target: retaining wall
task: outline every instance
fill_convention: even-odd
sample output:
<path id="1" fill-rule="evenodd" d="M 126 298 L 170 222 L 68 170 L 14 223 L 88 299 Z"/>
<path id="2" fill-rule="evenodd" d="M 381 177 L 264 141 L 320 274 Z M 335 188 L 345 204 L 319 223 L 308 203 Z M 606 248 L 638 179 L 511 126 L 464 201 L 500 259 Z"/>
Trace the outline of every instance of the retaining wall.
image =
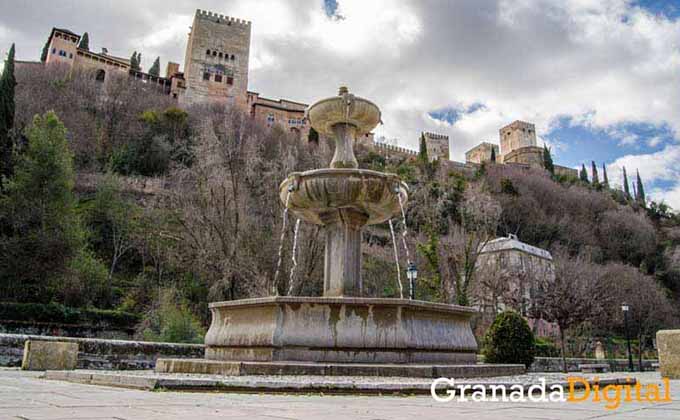
<path id="1" fill-rule="evenodd" d="M 611 372 L 619 372 L 628 371 L 628 359 L 607 359 L 603 360 L 591 358 L 567 358 L 567 367 L 569 372 L 580 372 L 579 365 L 584 364 L 609 364 Z M 562 372 L 562 359 L 558 357 L 554 358 L 550 357 L 536 357 L 534 362 L 528 371 L 533 372 Z M 657 368 L 651 365 L 659 362 L 656 360 L 643 360 L 643 369 L 646 371 L 652 371 Z M 633 363 L 635 370 L 638 370 L 638 361 L 634 358 Z"/>
<path id="2" fill-rule="evenodd" d="M 17 334 L 0 334 L 0 367 L 16 367 L 21 365 L 25 340 L 38 340 L 75 342 L 79 344 L 78 369 L 130 370 L 153 369 L 159 357 L 184 358 L 202 358 L 204 354 L 204 346 L 197 344 L 182 344 L 100 339 L 50 336 Z"/>

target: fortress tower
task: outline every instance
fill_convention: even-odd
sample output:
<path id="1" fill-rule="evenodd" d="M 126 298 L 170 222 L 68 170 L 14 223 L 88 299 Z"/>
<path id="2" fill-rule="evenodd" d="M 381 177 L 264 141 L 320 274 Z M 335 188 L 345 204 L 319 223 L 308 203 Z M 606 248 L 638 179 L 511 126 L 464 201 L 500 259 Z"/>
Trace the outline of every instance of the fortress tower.
<path id="1" fill-rule="evenodd" d="M 248 67 L 251 32 L 251 23 L 247 21 L 197 9 L 187 44 L 185 59 L 184 78 L 186 82 L 186 88 L 181 98 L 183 103 L 201 102 L 211 100 L 238 105 L 245 107 L 247 103 Z"/>
<path id="2" fill-rule="evenodd" d="M 425 138 L 426 143 L 430 160 L 436 160 L 449 161 L 449 139 L 448 135 L 444 135 L 435 133 L 427 132 L 423 132 L 422 134 Z"/>
<path id="3" fill-rule="evenodd" d="M 504 127 L 499 130 L 500 138 L 500 149 L 503 156 L 504 157 L 514 150 L 526 147 L 536 147 L 537 145 L 535 126 L 534 124 L 529 123 L 518 120 Z"/>

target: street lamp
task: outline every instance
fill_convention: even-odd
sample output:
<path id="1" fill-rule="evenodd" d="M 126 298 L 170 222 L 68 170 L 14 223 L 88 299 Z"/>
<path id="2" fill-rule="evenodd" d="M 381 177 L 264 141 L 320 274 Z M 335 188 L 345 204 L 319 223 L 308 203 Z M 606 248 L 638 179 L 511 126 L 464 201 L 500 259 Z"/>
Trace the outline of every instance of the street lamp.
<path id="1" fill-rule="evenodd" d="M 410 292 L 410 299 L 413 300 L 415 299 L 415 283 L 417 279 L 418 272 L 416 266 L 412 261 L 408 266 L 407 271 L 407 276 L 409 280 Z"/>
<path id="2" fill-rule="evenodd" d="M 634 370 L 632 358 L 631 345 L 628 326 L 628 313 L 630 309 L 629 305 L 624 302 L 621 306 L 624 316 L 624 324 L 625 334 L 627 342 L 627 346 L 629 365 L 629 372 Z"/>

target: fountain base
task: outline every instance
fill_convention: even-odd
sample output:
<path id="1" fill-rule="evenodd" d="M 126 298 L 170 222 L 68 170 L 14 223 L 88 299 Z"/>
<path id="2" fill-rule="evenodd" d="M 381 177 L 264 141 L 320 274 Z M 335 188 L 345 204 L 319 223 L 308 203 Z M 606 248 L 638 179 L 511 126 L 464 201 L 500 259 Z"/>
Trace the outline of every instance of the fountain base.
<path id="1" fill-rule="evenodd" d="M 212 323 L 205 339 L 205 358 L 209 360 L 236 361 L 285 361 L 373 363 L 440 363 L 475 364 L 477 346 L 470 324 L 470 318 L 474 313 L 473 309 L 458 306 L 400 299 L 341 297 L 268 297 L 210 304 Z"/>

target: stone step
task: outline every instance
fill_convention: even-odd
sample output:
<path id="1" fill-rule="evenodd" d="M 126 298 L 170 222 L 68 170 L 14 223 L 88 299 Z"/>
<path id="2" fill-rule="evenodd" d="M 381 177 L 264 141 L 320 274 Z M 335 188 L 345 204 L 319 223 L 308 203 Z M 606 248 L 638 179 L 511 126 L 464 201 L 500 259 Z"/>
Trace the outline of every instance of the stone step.
<path id="1" fill-rule="evenodd" d="M 331 376 L 361 376 L 435 378 L 441 377 L 454 378 L 464 377 L 468 378 L 502 376 L 519 375 L 525 372 L 524 364 L 462 364 L 458 365 L 406 364 L 317 363 L 311 362 L 257 362 L 223 361 L 200 359 L 158 359 L 156 365 L 156 373 L 165 373 L 215 374 L 237 376 L 262 375 L 308 375 Z"/>

